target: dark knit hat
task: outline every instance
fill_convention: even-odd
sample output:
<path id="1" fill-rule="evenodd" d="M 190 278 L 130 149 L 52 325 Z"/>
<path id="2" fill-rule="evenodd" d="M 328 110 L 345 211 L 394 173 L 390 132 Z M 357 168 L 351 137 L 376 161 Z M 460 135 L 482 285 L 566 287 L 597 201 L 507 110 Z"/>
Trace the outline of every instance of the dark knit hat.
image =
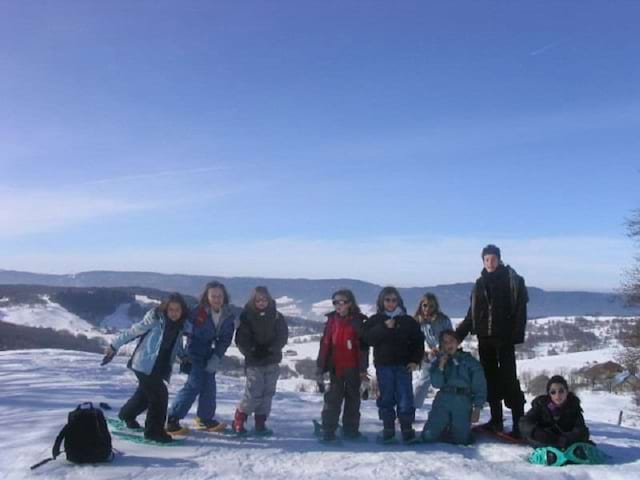
<path id="1" fill-rule="evenodd" d="M 482 260 L 487 255 L 496 255 L 499 260 L 501 259 L 501 252 L 499 248 L 495 245 L 493 244 L 489 244 L 483 248 L 481 256 Z"/>
<path id="2" fill-rule="evenodd" d="M 548 395 L 551 385 L 555 383 L 562 385 L 567 391 L 569 390 L 567 381 L 566 380 L 563 376 L 559 375 L 553 375 L 548 381 L 546 387 L 546 391 Z"/>

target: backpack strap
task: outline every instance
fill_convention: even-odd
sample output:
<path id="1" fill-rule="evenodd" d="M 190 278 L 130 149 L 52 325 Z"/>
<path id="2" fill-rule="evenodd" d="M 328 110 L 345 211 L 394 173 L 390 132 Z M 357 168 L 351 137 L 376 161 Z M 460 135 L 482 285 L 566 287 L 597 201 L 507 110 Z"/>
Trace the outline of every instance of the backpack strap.
<path id="1" fill-rule="evenodd" d="M 59 433 L 55 440 L 54 445 L 52 451 L 52 459 L 56 459 L 60 454 L 61 453 L 60 448 L 63 440 L 66 434 L 68 429 L 68 425 L 65 425 Z"/>
<path id="2" fill-rule="evenodd" d="M 52 457 L 43 460 L 31 466 L 29 470 L 33 470 L 51 461 L 56 459 L 61 453 L 60 448 L 64 438 L 67 432 L 68 427 L 66 424 L 61 430 L 55 440 L 54 445 L 52 449 Z"/>

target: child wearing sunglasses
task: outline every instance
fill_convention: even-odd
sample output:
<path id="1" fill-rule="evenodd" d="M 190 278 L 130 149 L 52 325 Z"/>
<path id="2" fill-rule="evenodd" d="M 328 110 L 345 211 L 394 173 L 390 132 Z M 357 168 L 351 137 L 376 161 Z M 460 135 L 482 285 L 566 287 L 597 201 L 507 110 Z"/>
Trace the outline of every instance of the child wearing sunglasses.
<path id="1" fill-rule="evenodd" d="M 395 438 L 395 420 L 399 419 L 403 442 L 414 443 L 417 439 L 412 425 L 415 419 L 415 411 L 412 386 L 412 372 L 418 368 L 424 355 L 424 336 L 417 322 L 407 314 L 401 296 L 395 287 L 384 287 L 379 295 L 377 302 L 377 312 L 365 323 L 365 341 L 374 348 L 374 361 L 379 391 L 377 402 L 379 417 L 383 422 L 382 443 L 392 443 Z"/>
<path id="2" fill-rule="evenodd" d="M 362 336 L 366 317 L 361 312 L 352 291 L 345 289 L 336 291 L 332 296 L 334 311 L 328 313 L 317 360 L 317 374 L 320 379 L 327 372 L 330 376 L 330 386 L 324 394 L 324 404 L 322 412 L 322 440 L 326 442 L 336 441 L 335 433 L 343 403 L 344 407 L 342 421 L 344 439 L 357 439 L 361 437 L 359 429 L 360 421 L 360 389 L 362 380 L 367 380 L 368 356 L 368 347 Z"/>
<path id="3" fill-rule="evenodd" d="M 422 331 L 425 336 L 425 351 L 420 376 L 414 390 L 414 404 L 416 409 L 422 408 L 431 384 L 430 373 L 430 364 L 437 354 L 439 350 L 439 339 L 441 332 L 452 329 L 452 324 L 450 318 L 441 311 L 438 300 L 435 294 L 431 293 L 426 293 L 421 299 L 414 317 L 419 324 Z"/>
<path id="4" fill-rule="evenodd" d="M 271 435 L 271 430 L 266 427 L 266 421 L 271 411 L 272 403 L 280 373 L 279 365 L 282 360 L 282 351 L 288 340 L 288 327 L 284 316 L 276 310 L 276 303 L 266 287 L 259 286 L 254 289 L 250 298 L 240 316 L 240 324 L 237 330 L 235 342 L 245 359 L 246 384 L 242 399 L 237 407 L 232 424 L 232 428 L 236 434 L 243 435 L 247 433 L 245 423 L 250 415 L 254 413 L 255 427 L 255 433 L 262 436 Z"/>
<path id="5" fill-rule="evenodd" d="M 569 391 L 567 381 L 560 374 L 550 377 L 546 388 L 547 394 L 536 397 L 532 402 L 532 407 L 520 421 L 520 427 L 523 438 L 531 445 L 535 447 L 551 446 L 563 450 L 578 442 L 587 442 L 589 438 L 589 430 L 585 424 L 579 399 L 576 395 Z"/>

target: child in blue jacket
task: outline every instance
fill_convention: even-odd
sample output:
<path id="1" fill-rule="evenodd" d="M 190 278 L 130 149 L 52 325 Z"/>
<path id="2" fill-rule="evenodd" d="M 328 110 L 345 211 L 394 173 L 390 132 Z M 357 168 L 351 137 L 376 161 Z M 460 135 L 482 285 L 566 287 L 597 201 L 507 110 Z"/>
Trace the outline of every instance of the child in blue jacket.
<path id="1" fill-rule="evenodd" d="M 216 373 L 224 355 L 232 340 L 235 327 L 234 322 L 235 316 L 229 307 L 229 298 L 226 288 L 222 283 L 214 281 L 207 284 L 198 304 L 192 312 L 189 324 L 189 338 L 187 350 L 191 366 L 187 381 L 177 394 L 170 411 L 167 426 L 168 433 L 175 433 L 184 430 L 179 421 L 186 416 L 198 396 L 198 404 L 195 426 L 200 429 L 215 430 L 225 428 L 222 424 L 214 419 L 216 408 Z"/>
<path id="2" fill-rule="evenodd" d="M 487 387 L 484 372 L 480 362 L 469 353 L 458 349 L 459 344 L 457 336 L 453 330 L 445 330 L 440 335 L 440 352 L 432 363 L 430 369 L 431 380 L 433 387 L 439 389 L 434 401 L 427 421 L 424 426 L 422 436 L 423 442 L 450 441 L 457 444 L 471 444 L 471 424 L 477 422 L 482 408 L 487 398 Z"/>
<path id="3" fill-rule="evenodd" d="M 147 439 L 163 443 L 171 442 L 172 438 L 165 430 L 164 426 L 167 414 L 168 394 L 165 382 L 169 382 L 172 370 L 176 357 L 185 355 L 182 338 L 188 312 L 188 308 L 182 296 L 177 293 L 171 295 L 157 307 L 149 311 L 142 320 L 117 336 L 106 349 L 104 364 L 113 358 L 120 347 L 137 338 L 141 339 L 127 365 L 138 378 L 139 384 L 133 395 L 120 410 L 119 417 L 130 428 L 141 428 L 135 417 L 147 410 L 144 435 Z"/>

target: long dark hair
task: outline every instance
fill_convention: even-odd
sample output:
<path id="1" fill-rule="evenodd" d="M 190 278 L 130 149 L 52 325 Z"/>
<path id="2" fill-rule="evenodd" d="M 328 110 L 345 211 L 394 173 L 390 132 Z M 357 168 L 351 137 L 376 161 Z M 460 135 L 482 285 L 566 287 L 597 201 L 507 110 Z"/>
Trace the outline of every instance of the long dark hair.
<path id="1" fill-rule="evenodd" d="M 175 292 L 170 294 L 162 301 L 160 305 L 156 307 L 156 311 L 162 314 L 168 318 L 167 313 L 168 307 L 170 303 L 176 303 L 180 305 L 181 309 L 181 314 L 179 322 L 184 322 L 189 315 L 189 308 L 186 303 L 183 296 L 179 293 Z"/>
<path id="2" fill-rule="evenodd" d="M 208 295 L 208 290 L 215 288 L 222 290 L 224 299 L 223 301 L 223 305 L 228 305 L 230 300 L 229 301 L 229 296 L 226 287 L 221 282 L 217 281 L 212 281 L 207 283 L 201 296 L 199 302 L 199 307 L 204 307 L 209 306 Z"/>
<path id="3" fill-rule="evenodd" d="M 382 313 L 385 311 L 384 304 L 384 297 L 390 295 L 395 295 L 398 300 L 397 306 L 399 306 L 402 310 L 406 312 L 406 308 L 405 308 L 403 300 L 398 291 L 396 287 L 390 286 L 385 286 L 380 292 L 378 296 L 376 304 L 377 308 L 377 313 Z"/>
<path id="4" fill-rule="evenodd" d="M 253 290 L 249 299 L 245 305 L 245 309 L 256 312 L 255 301 L 257 296 L 260 295 L 266 297 L 268 300 L 268 305 L 265 311 L 276 311 L 276 303 L 274 299 L 268 290 L 266 286 L 256 286 Z"/>
<path id="5" fill-rule="evenodd" d="M 354 295 L 352 291 L 348 289 L 340 289 L 332 294 L 332 302 L 338 296 L 345 297 L 350 304 L 349 309 L 349 314 L 353 316 L 354 315 L 360 315 L 361 311 L 357 303 Z"/>

